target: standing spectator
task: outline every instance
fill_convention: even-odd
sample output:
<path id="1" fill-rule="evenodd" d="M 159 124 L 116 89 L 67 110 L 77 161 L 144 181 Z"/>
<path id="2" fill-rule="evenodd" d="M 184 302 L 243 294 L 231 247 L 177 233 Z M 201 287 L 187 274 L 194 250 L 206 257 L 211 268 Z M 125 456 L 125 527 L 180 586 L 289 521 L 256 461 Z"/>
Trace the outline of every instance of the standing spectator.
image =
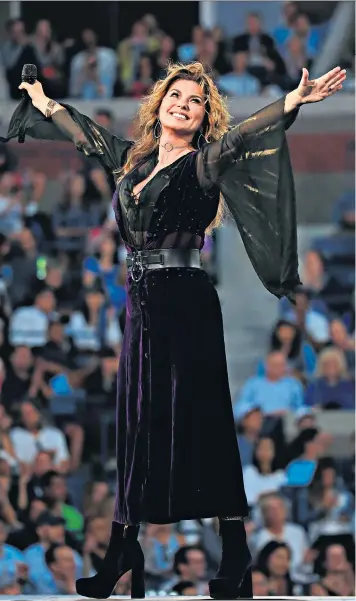
<path id="1" fill-rule="evenodd" d="M 247 52 L 236 52 L 233 56 L 232 63 L 233 61 L 233 71 L 217 78 L 217 83 L 220 89 L 225 93 L 231 96 L 251 96 L 259 94 L 260 90 L 260 83 L 258 79 L 247 72 Z"/>
<path id="2" fill-rule="evenodd" d="M 196 60 L 198 49 L 203 42 L 204 34 L 204 30 L 201 25 L 197 25 L 193 27 L 191 37 L 191 42 L 186 43 L 182 44 L 178 47 L 178 57 L 180 61 L 184 63 L 188 63 Z"/>
<path id="3" fill-rule="evenodd" d="M 249 13 L 247 17 L 246 29 L 245 33 L 234 38 L 233 43 L 233 52 L 248 52 L 248 69 L 250 73 L 259 79 L 262 85 L 267 85 L 271 83 L 277 83 L 276 75 L 284 75 L 285 69 L 282 58 L 276 49 L 273 38 L 262 30 L 262 24 L 260 15 L 256 13 Z"/>
<path id="4" fill-rule="evenodd" d="M 82 39 L 85 49 L 74 56 L 71 61 L 70 70 L 69 92 L 71 97 L 82 98 L 86 100 L 109 98 L 113 98 L 114 87 L 116 79 L 116 58 L 115 53 L 112 49 L 98 46 L 98 41 L 96 33 L 90 29 L 84 29 L 82 32 Z"/>
<path id="5" fill-rule="evenodd" d="M 18 88 L 22 70 L 24 63 L 36 64 L 36 55 L 31 45 L 25 30 L 25 25 L 22 19 L 10 19 L 6 24 L 7 41 L 4 44 L 1 50 L 1 58 L 4 66 L 10 94 L 11 98 L 16 100 L 21 98 L 21 92 Z"/>
<path id="6" fill-rule="evenodd" d="M 311 27 L 310 21 L 308 16 L 304 13 L 299 13 L 296 17 L 293 24 L 293 30 L 292 35 L 295 35 L 300 38 L 305 48 L 306 53 L 309 58 L 314 58 L 319 51 L 320 43 L 320 36 L 319 32 L 315 29 Z"/>
<path id="7" fill-rule="evenodd" d="M 304 404 L 303 391 L 301 384 L 297 379 L 287 374 L 287 365 L 284 353 L 275 351 L 268 354 L 266 361 L 266 375 L 252 377 L 247 380 L 242 389 L 238 399 L 234 405 L 234 412 L 235 420 L 239 420 L 241 414 L 245 413 L 247 409 L 258 406 L 264 414 L 271 415 L 279 415 L 284 414 L 290 411 L 295 411 Z"/>
<path id="8" fill-rule="evenodd" d="M 154 54 L 155 72 L 155 79 L 159 79 L 164 77 L 167 68 L 170 60 L 175 62 L 177 59 L 177 55 L 175 46 L 175 42 L 173 38 L 167 35 L 162 38 L 158 51 Z"/>
<path id="9" fill-rule="evenodd" d="M 64 53 L 61 45 L 54 41 L 51 23 L 46 19 L 42 19 L 37 22 L 34 34 L 32 38 L 32 43 L 37 59 L 36 63 L 40 69 L 40 74 L 50 97 L 63 98 L 66 96 L 66 87 L 63 74 L 64 58 Z"/>
<path id="10" fill-rule="evenodd" d="M 264 527 L 256 532 L 251 541 L 253 547 L 257 553 L 268 543 L 272 541 L 280 542 L 289 545 L 292 553 L 291 562 L 293 568 L 299 566 L 303 563 L 305 555 L 308 549 L 307 538 L 305 533 L 302 527 L 287 521 L 287 511 L 285 501 L 282 496 L 273 493 L 267 495 L 261 499 L 260 507 L 264 521 Z"/>
<path id="11" fill-rule="evenodd" d="M 273 37 L 280 48 L 286 41 L 293 33 L 293 26 L 296 18 L 298 14 L 298 7 L 297 2 L 293 1 L 284 1 L 282 4 L 282 19 L 281 23 L 277 25 L 273 32 Z"/>
<path id="12" fill-rule="evenodd" d="M 124 87 L 125 94 L 129 91 L 135 79 L 139 64 L 141 55 L 157 51 L 157 47 L 156 44 L 152 47 L 148 33 L 148 29 L 144 22 L 141 19 L 133 24 L 130 36 L 121 41 L 118 46 L 117 53 L 118 63 L 121 81 Z"/>
<path id="13" fill-rule="evenodd" d="M 355 407 L 355 386 L 353 381 L 348 378 L 347 367 L 345 357 L 342 350 L 332 347 L 323 350 L 320 354 L 318 362 L 317 377 L 314 381 L 310 383 L 306 391 L 306 404 L 310 406 L 318 406 L 325 409 L 346 409 L 353 410 Z"/>
<path id="14" fill-rule="evenodd" d="M 21 425 L 13 428 L 10 432 L 10 436 L 17 459 L 21 462 L 26 463 L 33 463 L 39 450 L 45 450 L 51 453 L 57 470 L 65 474 L 69 466 L 69 454 L 65 438 L 63 434 L 59 429 L 44 424 L 42 415 L 33 402 L 27 401 L 21 405 L 20 415 Z"/>
<path id="15" fill-rule="evenodd" d="M 286 41 L 284 49 L 282 53 L 286 69 L 286 75 L 283 88 L 288 91 L 289 91 L 295 88 L 298 84 L 303 67 L 310 68 L 311 62 L 307 54 L 303 39 L 296 35 L 293 35 Z"/>

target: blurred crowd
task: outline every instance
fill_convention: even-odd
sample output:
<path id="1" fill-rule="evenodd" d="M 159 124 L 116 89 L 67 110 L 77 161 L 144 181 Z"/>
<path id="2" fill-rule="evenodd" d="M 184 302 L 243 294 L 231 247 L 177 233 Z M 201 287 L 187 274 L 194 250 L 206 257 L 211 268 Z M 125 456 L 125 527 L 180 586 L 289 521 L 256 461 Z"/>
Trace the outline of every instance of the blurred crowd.
<path id="1" fill-rule="evenodd" d="M 322 44 L 328 29 L 328 24 L 312 25 L 307 14 L 301 12 L 296 1 L 281 3 L 281 19 L 273 31 L 266 31 L 261 16 L 252 12 L 247 14 L 244 33 L 229 39 L 219 26 L 208 31 L 199 25 L 194 26 L 190 40 L 177 46 L 175 39 L 165 33 L 153 15 L 147 14 L 134 23 L 128 37 L 118 42 L 116 49 L 102 46 L 95 31 L 86 28 L 74 39 L 57 40 L 51 22 L 45 19 L 39 20 L 32 33 L 26 32 L 26 23 L 20 19 L 11 20 L 7 24 L 7 40 L 1 49 L 1 61 L 11 98 L 16 99 L 21 96 L 18 89 L 23 63 L 33 63 L 38 66 L 40 78 L 48 96 L 57 99 L 69 97 L 92 100 L 124 96 L 138 99 L 148 92 L 155 81 L 162 76 L 169 62 L 178 60 L 182 62 L 200 61 L 210 69 L 221 92 L 228 96 L 241 96 L 261 94 L 278 95 L 294 88 L 299 82 L 302 67 L 310 67 Z M 354 79 L 350 69 L 345 89 L 354 89 Z M 346 66 L 352 68 L 352 57 Z"/>
<path id="2" fill-rule="evenodd" d="M 95 159 L 81 156 L 80 170 L 61 175 L 62 198 L 48 209 L 42 203 L 48 180 L 40 170 L 20 169 L 12 146 L 1 145 L 0 150 L 0 594 L 75 594 L 75 579 L 98 571 L 107 549 L 115 499 L 115 433 L 114 422 L 117 370 L 125 322 L 126 251 L 119 237 L 111 206 L 113 186 Z M 315 239 L 303 258 L 301 277 L 303 284 L 293 305 L 282 299 L 267 351 L 232 402 L 250 512 L 246 527 L 253 558 L 254 595 L 354 596 L 355 540 L 354 412 L 355 408 L 355 315 L 354 296 L 355 190 L 350 190 L 334 202 L 334 234 Z M 41 20 L 30 37 L 22 20 L 8 23 L 8 40 L 1 53 L 11 97 L 17 99 L 22 63 L 37 63 L 49 96 L 93 99 L 120 96 L 141 97 L 162 73 L 171 58 L 183 61 L 199 60 L 211 67 L 220 89 L 229 96 L 291 90 L 299 78 L 301 66 L 309 65 L 319 50 L 323 35 L 291 1 L 283 4 L 283 19 L 273 32 L 265 32 L 259 14 L 248 14 L 245 33 L 227 41 L 219 27 L 210 32 L 195 26 L 191 40 L 177 47 L 149 14 L 134 24 L 130 37 L 120 42 L 116 51 L 100 46 L 94 31 L 84 29 L 80 44 L 72 40 L 56 42 L 49 21 Z M 146 586 L 149 594 L 207 595 L 207 583 L 219 564 L 221 547 L 216 518 L 168 525 L 143 524 L 139 535 L 146 557 Z M 329 410 L 350 418 L 350 431 L 342 453 L 335 454 L 335 434 L 322 424 Z M 286 474 L 293 460 L 309 460 L 316 466 L 311 486 L 304 488 L 289 486 Z M 202 255 L 204 264 L 216 285 L 214 238 L 207 238 Z M 118 130 L 110 111 L 98 109 L 93 119 L 113 132 Z M 130 572 L 118 583 L 116 594 L 130 593 Z M 286 429 L 286 417 L 293 415 L 293 435 Z"/>

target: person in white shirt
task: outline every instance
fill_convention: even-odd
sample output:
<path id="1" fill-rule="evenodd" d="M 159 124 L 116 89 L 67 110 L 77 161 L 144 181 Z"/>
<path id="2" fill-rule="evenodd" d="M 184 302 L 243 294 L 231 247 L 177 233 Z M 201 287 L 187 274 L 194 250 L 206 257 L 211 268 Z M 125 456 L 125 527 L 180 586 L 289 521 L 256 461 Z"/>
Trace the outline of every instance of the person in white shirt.
<path id="1" fill-rule="evenodd" d="M 255 557 L 264 546 L 271 541 L 283 542 L 287 544 L 291 550 L 292 555 L 291 560 L 292 569 L 296 570 L 303 564 L 308 548 L 308 542 L 306 534 L 303 528 L 296 524 L 287 522 L 287 510 L 285 500 L 278 493 L 273 493 L 267 495 L 260 500 L 260 507 L 264 523 L 264 527 L 253 534 L 250 541 L 252 550 Z"/>
<path id="2" fill-rule="evenodd" d="M 69 466 L 69 461 L 70 457 L 65 437 L 63 433 L 56 427 L 44 425 L 41 420 L 41 414 L 32 402 L 28 401 L 21 404 L 20 412 L 22 427 L 15 427 L 10 430 L 10 437 L 17 459 L 21 463 L 33 463 L 39 451 L 44 450 L 53 454 L 53 462 L 56 470 L 62 473 L 67 473 Z"/>
<path id="3" fill-rule="evenodd" d="M 263 437 L 256 444 L 253 456 L 252 465 L 245 466 L 243 470 L 243 475 L 247 500 L 250 507 L 256 503 L 261 495 L 270 492 L 278 491 L 281 486 L 285 483 L 286 479 L 285 472 L 281 469 L 277 469 L 277 463 L 275 455 L 275 448 L 273 440 L 267 437 Z"/>
<path id="4" fill-rule="evenodd" d="M 24 345 L 30 347 L 40 347 L 45 345 L 47 341 L 49 318 L 50 314 L 54 312 L 56 303 L 54 294 L 51 290 L 45 288 L 38 293 L 35 298 L 34 305 L 27 307 L 20 307 L 15 310 L 10 320 L 9 335 L 10 343 L 14 346 Z"/>

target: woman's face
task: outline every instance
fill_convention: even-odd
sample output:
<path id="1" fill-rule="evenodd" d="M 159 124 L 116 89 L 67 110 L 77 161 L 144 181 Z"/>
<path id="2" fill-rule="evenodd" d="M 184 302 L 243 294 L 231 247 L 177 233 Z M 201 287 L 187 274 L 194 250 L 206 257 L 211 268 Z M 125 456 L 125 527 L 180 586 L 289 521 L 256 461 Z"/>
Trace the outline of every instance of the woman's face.
<path id="1" fill-rule="evenodd" d="M 195 132 L 199 130 L 203 122 L 205 111 L 205 101 L 202 89 L 196 82 L 184 80 L 177 80 L 171 86 L 162 101 L 159 111 L 159 117 L 162 127 L 162 132 L 167 131 L 173 132 L 177 135 L 193 138 Z"/>
<path id="2" fill-rule="evenodd" d="M 335 357 L 329 356 L 330 357 L 324 359 L 324 361 L 322 371 L 324 377 L 332 379 L 339 378 L 341 375 L 341 371 L 340 366 L 338 361 Z"/>
<path id="3" fill-rule="evenodd" d="M 293 326 L 288 324 L 284 324 L 279 326 L 277 333 L 277 335 L 279 339 L 282 344 L 291 344 L 293 341 L 295 337 L 295 330 Z"/>
<path id="4" fill-rule="evenodd" d="M 347 338 L 347 331 L 345 325 L 339 320 L 333 320 L 330 325 L 330 331 L 331 337 L 334 343 L 337 344 L 343 344 L 344 342 Z"/>
<path id="5" fill-rule="evenodd" d="M 323 487 L 328 488 L 334 487 L 336 476 L 335 470 L 331 467 L 328 468 L 325 468 L 322 472 L 321 482 L 322 482 Z"/>
<path id="6" fill-rule="evenodd" d="M 270 556 L 267 562 L 268 569 L 271 575 L 271 576 L 280 577 L 284 576 L 289 572 L 289 566 L 290 558 L 288 549 L 282 547 L 275 550 Z"/>
<path id="7" fill-rule="evenodd" d="M 256 458 L 261 462 L 270 462 L 274 459 L 275 453 L 274 445 L 272 440 L 268 438 L 262 438 L 258 444 L 256 451 Z"/>

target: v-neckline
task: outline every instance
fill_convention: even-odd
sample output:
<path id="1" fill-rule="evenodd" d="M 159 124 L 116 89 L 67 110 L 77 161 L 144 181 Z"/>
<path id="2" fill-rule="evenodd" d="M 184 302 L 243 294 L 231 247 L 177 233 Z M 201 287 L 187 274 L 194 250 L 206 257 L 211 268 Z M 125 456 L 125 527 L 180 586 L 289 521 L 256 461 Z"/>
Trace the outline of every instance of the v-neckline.
<path id="1" fill-rule="evenodd" d="M 158 170 L 147 182 L 141 189 L 137 196 L 134 192 L 135 185 L 134 184 L 131 191 L 131 195 L 136 205 L 140 205 L 140 199 L 144 191 L 155 178 L 163 171 L 171 167 L 179 161 L 185 157 L 195 152 L 197 152 L 194 150 L 184 154 L 168 165 Z M 133 174 L 136 170 L 145 165 L 145 163 L 149 161 L 149 159 L 142 164 L 139 164 L 132 169 L 131 174 Z M 147 179 L 151 176 L 149 174 L 143 179 Z M 151 172 L 153 171 L 155 167 L 154 166 Z"/>

